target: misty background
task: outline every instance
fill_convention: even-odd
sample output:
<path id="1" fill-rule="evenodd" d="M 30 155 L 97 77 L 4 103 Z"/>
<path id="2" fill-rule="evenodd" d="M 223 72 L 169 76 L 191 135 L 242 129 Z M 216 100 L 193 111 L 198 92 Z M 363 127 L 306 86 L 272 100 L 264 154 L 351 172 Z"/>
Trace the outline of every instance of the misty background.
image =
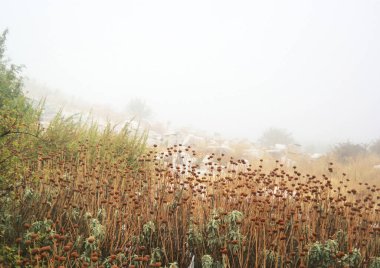
<path id="1" fill-rule="evenodd" d="M 125 111 L 128 102 L 136 98 L 144 100 L 152 112 L 151 121 L 169 122 L 173 128 L 189 127 L 231 138 L 257 140 L 267 128 L 276 127 L 288 130 L 300 144 L 331 144 L 348 140 L 357 143 L 368 143 L 380 137 L 380 1 L 138 1 L 26 1 L 4 0 L 0 12 L 0 30 L 9 29 L 7 52 L 13 63 L 26 65 L 23 72 L 29 79 L 54 95 L 57 90 L 69 98 L 83 101 L 95 109 L 107 107 L 117 112 Z"/>

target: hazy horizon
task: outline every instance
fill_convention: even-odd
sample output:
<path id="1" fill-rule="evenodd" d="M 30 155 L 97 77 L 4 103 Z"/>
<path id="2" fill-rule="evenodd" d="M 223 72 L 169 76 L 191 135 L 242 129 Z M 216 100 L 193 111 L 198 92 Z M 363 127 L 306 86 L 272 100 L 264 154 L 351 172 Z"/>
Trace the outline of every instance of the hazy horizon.
<path id="1" fill-rule="evenodd" d="M 272 1 L 259 2 L 195 1 L 190 2 L 170 1 L 41 1 L 13 1 L 5 0 L 0 11 L 0 31 L 8 28 L 7 54 L 13 63 L 26 65 L 23 74 L 52 89 L 58 89 L 68 95 L 83 99 L 87 102 L 106 104 L 117 110 L 124 109 L 129 100 L 135 98 L 144 99 L 154 112 L 154 120 L 172 123 L 177 126 L 189 126 L 212 133 L 217 132 L 229 138 L 245 138 L 255 141 L 266 128 L 273 127 L 287 129 L 299 142 L 331 143 L 339 141 L 370 142 L 380 137 L 380 51 L 380 16 L 380 1 L 296 1 L 292 2 Z"/>

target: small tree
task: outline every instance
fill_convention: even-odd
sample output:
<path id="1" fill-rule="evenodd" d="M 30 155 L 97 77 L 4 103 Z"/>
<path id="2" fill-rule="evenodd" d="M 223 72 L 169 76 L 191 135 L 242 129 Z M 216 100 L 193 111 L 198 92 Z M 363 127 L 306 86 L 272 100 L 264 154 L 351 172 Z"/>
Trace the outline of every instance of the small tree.
<path id="1" fill-rule="evenodd" d="M 295 142 L 293 137 L 292 134 L 287 131 L 283 129 L 277 128 L 268 128 L 262 135 L 259 140 L 259 143 L 263 145 L 264 146 L 268 147 L 272 146 L 276 144 L 290 144 Z"/>
<path id="2" fill-rule="evenodd" d="M 372 144 L 371 145 L 369 149 L 371 153 L 372 153 L 376 154 L 380 156 L 380 138 L 378 139 Z"/>
<path id="3" fill-rule="evenodd" d="M 152 114 L 152 112 L 150 108 L 146 103 L 146 102 L 141 99 L 133 99 L 129 101 L 126 108 L 126 112 L 135 119 L 139 121 L 150 118 Z"/>
<path id="4" fill-rule="evenodd" d="M 5 44 L 7 33 L 6 29 L 0 36 L 0 171 L 0 195 L 2 195 L 4 189 L 11 189 L 13 181 L 19 176 L 15 168 L 20 160 L 21 156 L 26 154 L 32 143 L 35 143 L 39 130 L 39 122 L 40 110 L 36 109 L 32 105 L 24 95 L 22 91 L 22 76 L 20 75 L 21 67 L 17 65 L 11 64 L 5 56 Z"/>
<path id="5" fill-rule="evenodd" d="M 343 143 L 340 143 L 334 147 L 333 152 L 333 153 L 337 158 L 340 161 L 348 161 L 349 159 L 353 159 L 357 157 L 366 153 L 367 151 L 365 145 L 350 143 L 352 142 L 347 142 Z"/>

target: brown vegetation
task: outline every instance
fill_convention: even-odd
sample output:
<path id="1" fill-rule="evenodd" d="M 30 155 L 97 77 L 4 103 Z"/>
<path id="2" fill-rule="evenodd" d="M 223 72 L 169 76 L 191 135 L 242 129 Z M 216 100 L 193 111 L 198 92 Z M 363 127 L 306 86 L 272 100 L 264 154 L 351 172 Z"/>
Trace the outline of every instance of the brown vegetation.
<path id="1" fill-rule="evenodd" d="M 139 169 L 131 169 L 122 157 L 115 161 L 112 156 L 115 152 L 99 143 L 93 147 L 83 141 L 75 154 L 67 155 L 64 151 L 46 155 L 40 153 L 37 161 L 25 161 L 22 186 L 14 193 L 16 201 L 11 210 L 18 217 L 13 217 L 14 232 L 6 234 L 7 244 L 17 243 L 17 264 L 24 265 L 78 267 L 82 266 L 133 267 L 188 267 L 194 254 L 196 267 L 366 267 L 380 254 L 380 187 L 366 183 L 351 184 L 350 176 L 337 171 L 333 163 L 327 165 L 326 173 L 318 176 L 299 171 L 296 166 L 287 168 L 278 162 L 266 164 L 264 160 L 258 160 L 249 166 L 242 160 L 220 155 L 210 155 L 206 173 L 202 174 L 198 166 L 190 162 L 181 166 L 174 166 L 167 159 L 184 154 L 197 154 L 191 147 L 174 146 L 161 151 L 156 146 L 139 158 Z M 92 159 L 88 151 L 103 152 Z M 339 182 L 335 187 L 333 181 Z M 228 163 L 225 167 L 221 162 Z"/>

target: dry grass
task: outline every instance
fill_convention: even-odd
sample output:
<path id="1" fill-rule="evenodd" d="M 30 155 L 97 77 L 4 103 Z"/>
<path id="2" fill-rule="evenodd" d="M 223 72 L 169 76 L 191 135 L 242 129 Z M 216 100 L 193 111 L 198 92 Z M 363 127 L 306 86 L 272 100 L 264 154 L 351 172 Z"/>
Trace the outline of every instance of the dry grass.
<path id="1" fill-rule="evenodd" d="M 308 173 L 306 164 L 301 168 L 284 166 L 276 161 L 259 160 L 249 165 L 240 160 L 220 155 L 212 155 L 205 174 L 199 173 L 200 167 L 190 161 L 182 166 L 172 166 L 170 158 L 197 154 L 191 147 L 175 146 L 161 150 L 156 147 L 139 158 L 139 169 L 131 168 L 128 160 L 122 157 L 114 158 L 117 153 L 111 146 L 99 143 L 93 146 L 83 141 L 75 153 L 69 154 L 63 151 L 46 155 L 41 152 L 38 159 L 25 162 L 22 186 L 15 193 L 16 202 L 12 204 L 12 232 L 6 233 L 7 244 L 17 244 L 17 263 L 22 266 L 53 267 L 187 267 L 195 255 L 195 267 L 369 267 L 380 254 L 380 190 L 378 184 L 359 183 L 358 176 L 351 170 L 344 175 L 335 164 L 320 160 L 316 174 Z M 325 173 L 320 172 L 322 166 Z"/>

